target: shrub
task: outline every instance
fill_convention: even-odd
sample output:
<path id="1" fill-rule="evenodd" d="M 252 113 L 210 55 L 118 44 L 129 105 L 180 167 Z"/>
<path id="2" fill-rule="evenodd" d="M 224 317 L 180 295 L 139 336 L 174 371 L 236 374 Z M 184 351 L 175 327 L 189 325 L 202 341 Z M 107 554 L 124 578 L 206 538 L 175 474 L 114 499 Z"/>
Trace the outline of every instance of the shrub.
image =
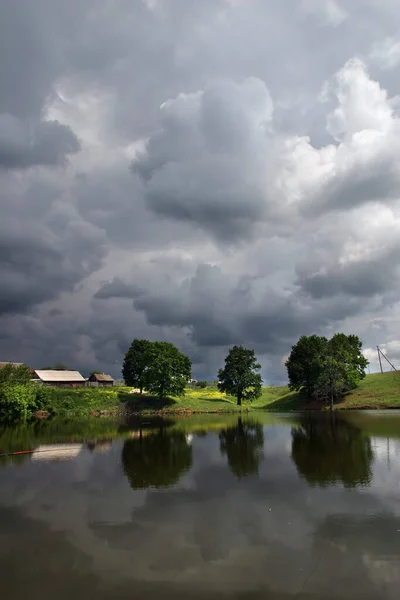
<path id="1" fill-rule="evenodd" d="M 36 405 L 36 390 L 33 384 L 15 384 L 5 383 L 0 386 L 0 416 L 1 420 L 9 421 L 24 420 Z"/>
<path id="2" fill-rule="evenodd" d="M 199 381 L 196 383 L 196 387 L 203 389 L 207 387 L 207 382 L 205 381 Z"/>

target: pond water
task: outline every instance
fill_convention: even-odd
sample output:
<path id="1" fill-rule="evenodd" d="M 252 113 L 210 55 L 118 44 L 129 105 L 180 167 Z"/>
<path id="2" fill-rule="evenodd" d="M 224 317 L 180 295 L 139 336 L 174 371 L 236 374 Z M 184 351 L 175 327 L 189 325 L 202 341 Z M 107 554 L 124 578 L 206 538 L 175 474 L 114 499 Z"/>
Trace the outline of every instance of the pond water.
<path id="1" fill-rule="evenodd" d="M 350 413 L 345 415 L 263 414 L 216 416 L 208 415 L 174 420 L 146 419 L 128 424 L 104 420 L 66 421 L 52 420 L 10 429 L 0 427 L 0 453 L 36 450 L 32 453 L 0 458 L 0 568 L 1 596 L 7 600 L 48 599 L 122 600 L 140 598 L 219 599 L 398 599 L 400 584 L 400 412 L 384 413 Z"/>

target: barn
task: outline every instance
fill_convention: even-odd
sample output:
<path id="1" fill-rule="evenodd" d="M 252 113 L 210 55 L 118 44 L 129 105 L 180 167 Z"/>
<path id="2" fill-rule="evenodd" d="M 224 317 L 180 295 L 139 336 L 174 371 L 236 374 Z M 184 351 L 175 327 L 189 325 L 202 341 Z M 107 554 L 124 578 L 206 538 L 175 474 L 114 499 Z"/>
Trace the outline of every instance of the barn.
<path id="1" fill-rule="evenodd" d="M 82 386 L 86 385 L 86 381 L 84 377 L 77 371 L 57 370 L 36 370 L 35 373 L 38 382 L 42 383 L 49 386 L 64 387 L 73 387 Z"/>
<path id="2" fill-rule="evenodd" d="M 89 378 L 88 381 L 92 384 L 105 387 L 110 387 L 114 385 L 114 380 L 110 375 L 102 373 L 92 373 Z"/>

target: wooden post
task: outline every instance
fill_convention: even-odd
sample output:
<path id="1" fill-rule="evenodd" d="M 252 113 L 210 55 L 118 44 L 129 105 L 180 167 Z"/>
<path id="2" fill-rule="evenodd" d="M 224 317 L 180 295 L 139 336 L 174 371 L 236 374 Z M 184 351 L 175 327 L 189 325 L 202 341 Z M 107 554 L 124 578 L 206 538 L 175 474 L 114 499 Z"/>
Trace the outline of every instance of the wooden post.
<path id="1" fill-rule="evenodd" d="M 378 356 L 379 360 L 380 368 L 381 373 L 383 373 L 383 371 L 381 359 L 379 346 L 377 346 Z"/>

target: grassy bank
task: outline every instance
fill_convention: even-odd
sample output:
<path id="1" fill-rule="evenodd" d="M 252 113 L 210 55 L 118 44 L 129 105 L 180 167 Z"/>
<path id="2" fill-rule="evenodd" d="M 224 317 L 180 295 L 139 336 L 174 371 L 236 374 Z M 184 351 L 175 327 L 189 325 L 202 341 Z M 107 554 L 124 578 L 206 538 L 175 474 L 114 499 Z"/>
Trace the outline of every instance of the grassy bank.
<path id="1" fill-rule="evenodd" d="M 357 409 L 362 410 L 389 409 L 400 408 L 400 372 L 387 372 L 369 375 L 361 382 L 360 386 L 346 395 L 343 400 L 335 405 L 335 408 L 339 410 L 348 410 Z M 303 395 L 298 393 L 289 392 L 288 388 L 268 388 L 277 390 L 277 395 L 274 399 L 267 393 L 267 401 L 263 408 L 282 411 L 291 410 L 318 409 L 319 405 L 311 401 Z"/>
<path id="2" fill-rule="evenodd" d="M 262 392 L 262 396 L 251 404 L 245 404 L 241 407 L 237 406 L 235 398 L 228 397 L 220 393 L 216 387 L 208 387 L 204 389 L 188 388 L 184 397 L 162 399 L 144 394 L 129 394 L 130 389 L 125 387 L 103 388 L 41 388 L 41 408 L 55 415 L 73 417 L 126 414 L 156 414 L 169 415 L 199 413 L 236 413 L 243 411 L 265 410 L 282 412 L 309 409 L 321 409 L 320 405 L 314 403 L 299 393 L 290 391 L 287 386 L 277 387 L 264 386 Z M 344 400 L 336 405 L 336 409 L 377 409 L 400 408 L 400 373 L 390 371 L 389 373 L 368 375 L 358 388 L 347 395 Z"/>

